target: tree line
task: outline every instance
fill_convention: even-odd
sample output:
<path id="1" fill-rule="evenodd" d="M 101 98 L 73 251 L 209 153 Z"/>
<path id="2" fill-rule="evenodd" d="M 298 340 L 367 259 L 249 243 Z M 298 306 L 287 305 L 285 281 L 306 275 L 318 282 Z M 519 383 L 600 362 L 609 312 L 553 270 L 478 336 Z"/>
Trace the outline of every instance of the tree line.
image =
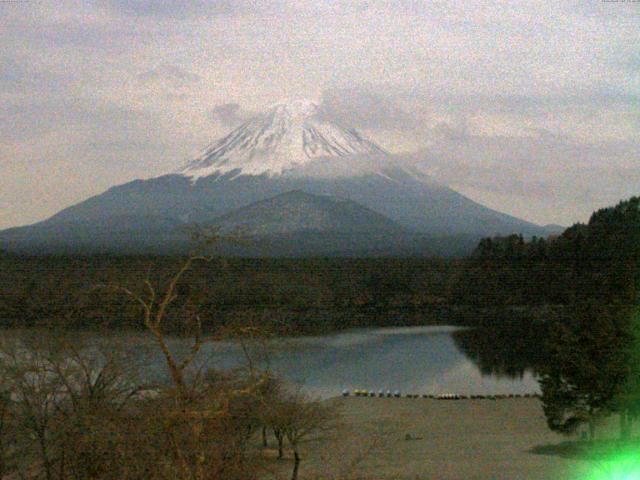
<path id="1" fill-rule="evenodd" d="M 435 259 L 220 259 L 195 265 L 187 272 L 178 286 L 179 296 L 166 318 L 168 329 L 179 331 L 184 312 L 198 308 L 205 332 L 244 319 L 277 323 L 292 333 L 331 330 L 357 326 L 388 325 L 411 325 L 436 322 L 445 308 L 455 261 Z M 27 328 L 50 325 L 59 328 L 140 328 L 138 320 L 140 306 L 129 302 L 120 294 L 95 290 L 95 284 L 117 283 L 138 292 L 147 279 L 157 286 L 167 281 L 183 261 L 181 257 L 59 256 L 16 256 L 0 256 L 0 326 Z"/>
<path id="2" fill-rule="evenodd" d="M 613 207 L 602 209 L 594 212 L 587 224 L 575 224 L 560 235 L 546 239 L 533 237 L 529 242 L 520 235 L 483 239 L 470 257 L 466 258 L 459 274 L 459 279 L 453 286 L 452 298 L 456 303 L 479 306 L 568 305 L 584 299 L 592 299 L 601 303 L 635 303 L 637 298 L 638 263 L 640 256 L 640 215 L 638 211 L 639 197 L 634 197 Z"/>
<path id="3" fill-rule="evenodd" d="M 634 197 L 615 206 L 595 211 L 587 224 L 576 224 L 556 238 L 525 240 L 517 235 L 482 240 L 473 254 L 465 262 L 453 295 L 459 302 L 483 307 L 506 307 L 525 306 L 535 309 L 553 306 L 552 314 L 541 322 L 544 326 L 537 340 L 545 359 L 538 363 L 545 412 L 549 426 L 556 431 L 572 433 L 582 424 L 588 424 L 589 435 L 593 438 L 598 421 L 614 413 L 619 414 L 621 437 L 630 436 L 633 421 L 640 413 L 640 315 L 639 311 L 640 263 L 640 197 Z"/>

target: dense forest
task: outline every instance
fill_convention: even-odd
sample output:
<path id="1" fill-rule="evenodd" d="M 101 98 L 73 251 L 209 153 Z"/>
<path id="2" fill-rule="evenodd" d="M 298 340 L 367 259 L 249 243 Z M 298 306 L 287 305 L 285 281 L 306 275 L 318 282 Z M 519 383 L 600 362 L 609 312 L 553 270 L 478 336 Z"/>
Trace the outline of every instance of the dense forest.
<path id="1" fill-rule="evenodd" d="M 640 313 L 639 309 L 640 265 L 640 198 L 634 197 L 615 206 L 595 212 L 586 225 L 574 225 L 557 238 L 526 241 L 520 236 L 483 240 L 474 253 L 465 263 L 452 295 L 462 303 L 491 307 L 526 306 L 530 312 L 548 312 L 543 321 L 528 323 L 528 332 L 534 332 L 525 345 L 538 345 L 538 354 L 532 357 L 518 354 L 515 362 L 506 362 L 509 370 L 528 359 L 539 373 L 544 411 L 550 428 L 563 433 L 572 434 L 583 424 L 588 424 L 588 438 L 595 439 L 597 422 L 613 413 L 620 417 L 620 436 L 625 439 L 631 438 L 632 422 L 640 416 Z M 498 340 L 498 336 L 477 331 L 473 342 L 467 341 L 466 350 L 477 357 L 480 364 L 495 370 L 503 365 L 518 348 L 478 348 L 488 344 L 487 337 Z"/>
<path id="2" fill-rule="evenodd" d="M 447 313 L 446 307 L 457 267 L 455 261 L 434 259 L 224 259 L 214 258 L 195 262 L 178 285 L 178 295 L 166 323 L 180 325 L 185 309 L 197 309 L 202 318 L 204 328 L 209 330 L 234 321 L 266 322 L 279 325 L 286 329 L 308 332 L 368 325 L 410 325 L 440 322 Z M 160 290 L 184 259 L 179 257 L 51 256 L 29 257 L 4 255 L 0 260 L 0 320 L 5 326 L 27 327 L 40 326 L 73 327 L 140 327 L 140 309 L 130 298 L 112 290 L 109 286 L 121 286 L 136 292 L 144 291 L 146 279 Z"/>
<path id="3" fill-rule="evenodd" d="M 602 209 L 594 213 L 587 224 L 575 224 L 558 237 L 548 239 L 534 238 L 527 243 L 521 236 L 514 235 L 507 237 L 482 240 L 472 255 L 465 261 L 453 294 L 454 302 L 482 306 L 569 305 L 581 300 L 590 299 L 604 303 L 617 303 L 634 304 L 637 299 L 640 258 L 640 198 L 634 197 L 613 207 Z"/>
<path id="4" fill-rule="evenodd" d="M 539 377 L 544 411 L 550 429 L 571 435 L 586 423 L 588 438 L 596 439 L 596 428 L 601 419 L 616 414 L 620 419 L 620 437 L 626 440 L 632 438 L 632 424 L 640 415 L 640 198 L 634 197 L 615 206 L 594 212 L 587 224 L 575 224 L 557 238 L 524 240 L 520 235 L 482 240 L 473 254 L 463 262 L 451 290 L 450 301 L 475 307 L 476 324 L 486 327 L 457 333 L 456 344 L 486 372 L 519 376 L 527 369 L 533 369 Z M 525 312 L 518 320 L 504 312 Z"/>

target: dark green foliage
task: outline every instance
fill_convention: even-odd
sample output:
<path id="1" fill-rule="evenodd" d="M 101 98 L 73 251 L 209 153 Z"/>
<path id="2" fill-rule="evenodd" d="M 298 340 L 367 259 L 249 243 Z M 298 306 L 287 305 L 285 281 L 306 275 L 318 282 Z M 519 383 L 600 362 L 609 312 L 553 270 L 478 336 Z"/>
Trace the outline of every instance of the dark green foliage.
<path id="1" fill-rule="evenodd" d="M 620 416 L 621 437 L 627 439 L 630 434 L 633 421 L 640 416 L 640 309 L 636 308 L 628 322 L 629 340 L 626 346 L 627 358 L 627 370 L 625 382 L 616 396 L 613 405 L 614 409 L 619 412 Z"/>
<path id="2" fill-rule="evenodd" d="M 545 240 L 534 238 L 526 243 L 520 235 L 482 240 L 472 256 L 464 262 L 463 270 L 454 288 L 454 302 L 475 305 L 531 305 L 560 304 L 569 305 L 584 299 L 593 299 L 603 303 L 622 303 L 631 304 L 636 302 L 640 275 L 640 197 L 634 197 L 615 206 L 595 212 L 587 225 L 575 224 L 558 237 Z"/>
<path id="3" fill-rule="evenodd" d="M 561 322 L 556 322 L 552 327 L 549 342 L 549 361 L 543 368 L 540 382 L 543 394 L 543 405 L 549 427 L 554 430 L 564 433 L 573 433 L 581 423 L 590 423 L 592 433 L 596 420 L 609 414 L 615 409 L 615 401 L 629 377 L 630 353 L 633 337 L 629 327 L 629 310 L 600 305 L 592 301 L 584 301 L 570 309 L 568 317 Z"/>
<path id="4" fill-rule="evenodd" d="M 598 418 L 617 411 L 621 416 L 622 436 L 629 434 L 631 420 L 640 411 L 640 326 L 638 322 L 638 306 L 640 279 L 640 197 L 634 197 L 615 206 L 594 212 L 587 225 L 576 224 L 556 238 L 525 241 L 518 236 L 483 240 L 470 258 L 465 261 L 458 281 L 453 290 L 454 301 L 482 307 L 506 307 L 527 306 L 533 310 L 550 305 L 558 306 L 546 320 L 550 334 L 547 340 L 539 344 L 544 359 L 540 369 L 545 412 L 550 428 L 565 433 L 573 432 L 582 423 L 589 423 L 592 435 Z"/>
<path id="5" fill-rule="evenodd" d="M 195 264 L 179 284 L 178 296 L 166 320 L 174 331 L 181 329 L 185 311 L 197 309 L 207 330 L 235 321 L 270 322 L 295 331 L 330 330 L 355 326 L 388 325 L 404 325 L 434 323 L 446 308 L 449 284 L 456 267 L 455 262 L 433 259 L 232 259 L 216 260 Z M 73 257 L 69 256 L 25 257 L 0 257 L 0 324 L 7 326 L 101 327 L 140 328 L 140 307 L 121 293 L 95 287 L 101 285 L 121 285 L 139 293 L 143 292 L 145 278 L 153 279 L 153 286 L 160 292 L 182 259 L 178 257 L 125 257 L 109 256 Z"/>

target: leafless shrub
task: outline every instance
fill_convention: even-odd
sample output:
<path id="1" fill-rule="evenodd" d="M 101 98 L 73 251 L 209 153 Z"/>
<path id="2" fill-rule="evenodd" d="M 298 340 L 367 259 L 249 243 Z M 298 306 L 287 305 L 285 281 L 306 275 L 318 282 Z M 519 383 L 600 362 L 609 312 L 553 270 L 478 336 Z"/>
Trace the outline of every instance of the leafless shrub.
<path id="1" fill-rule="evenodd" d="M 238 324 L 221 331 L 214 337 L 204 337 L 197 308 L 181 309 L 185 326 L 192 334 L 192 341 L 182 353 L 169 345 L 168 312 L 179 296 L 179 283 L 195 262 L 212 260 L 195 252 L 188 256 L 162 288 L 147 278 L 142 292 L 120 285 L 101 285 L 95 290 L 125 295 L 140 307 L 142 324 L 160 351 L 170 379 L 168 384 L 147 385 L 143 380 L 144 373 L 137 349 L 100 335 L 76 337 L 34 333 L 2 342 L 0 350 L 0 478 L 14 473 L 25 479 L 68 480 L 126 480 L 161 479 L 184 480 L 249 480 L 256 478 L 261 456 L 255 437 L 261 428 L 265 438 L 267 426 L 276 432 L 281 453 L 286 438 L 294 453 L 294 480 L 301 461 L 298 445 L 326 427 L 330 412 L 326 407 L 287 391 L 275 376 L 259 367 L 272 354 L 270 344 L 276 333 L 257 324 Z M 221 338 L 231 339 L 241 345 L 247 361 L 247 368 L 227 373 L 195 368 L 205 342 Z"/>
<path id="2" fill-rule="evenodd" d="M 291 479 L 297 480 L 301 461 L 300 446 L 303 442 L 317 437 L 331 428 L 331 422 L 336 416 L 336 411 L 328 405 L 315 401 L 311 401 L 298 392 L 287 392 L 280 390 L 271 399 L 271 404 L 266 406 L 263 412 L 266 421 L 271 427 L 278 442 L 279 458 L 283 457 L 283 440 L 287 440 L 293 453 L 294 462 Z"/>

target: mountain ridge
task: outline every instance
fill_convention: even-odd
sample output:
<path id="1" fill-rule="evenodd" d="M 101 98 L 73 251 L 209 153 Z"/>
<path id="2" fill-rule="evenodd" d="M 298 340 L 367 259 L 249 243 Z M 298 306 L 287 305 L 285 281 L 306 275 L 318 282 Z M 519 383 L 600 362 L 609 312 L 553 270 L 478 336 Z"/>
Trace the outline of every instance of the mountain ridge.
<path id="1" fill-rule="evenodd" d="M 357 132 L 327 119 L 311 101 L 290 105 L 278 104 L 262 115 L 258 115 L 213 144 L 204 153 L 175 172 L 144 180 L 136 180 L 112 187 L 104 192 L 64 209 L 42 222 L 0 232 L 0 242 L 24 250 L 28 244 L 37 249 L 46 247 L 47 242 L 64 246 L 66 240 L 71 250 L 81 237 L 90 250 L 92 240 L 90 232 L 95 232 L 95 244 L 109 251 L 109 232 L 100 225 L 109 225 L 124 240 L 114 243 L 113 250 L 139 241 L 141 251 L 145 245 L 156 245 L 159 240 L 145 237 L 157 235 L 157 228 L 172 222 L 177 225 L 208 224 L 239 209 L 294 191 L 322 197 L 344 198 L 371 212 L 372 222 L 384 233 L 383 222 L 374 221 L 374 214 L 384 217 L 405 231 L 420 237 L 445 238 L 463 237 L 469 239 L 515 233 L 543 237 L 552 232 L 548 229 L 481 205 L 405 164 Z M 183 248 L 184 243 L 171 236 L 162 236 L 175 245 L 167 245 L 168 250 Z M 30 237 L 41 239 L 35 243 Z"/>
<path id="2" fill-rule="evenodd" d="M 355 233 L 378 232 L 401 234 L 405 233 L 404 229 L 386 217 L 363 206 L 349 199 L 343 199 L 326 195 L 315 195 L 299 190 L 292 190 L 235 210 L 212 221 L 211 225 L 219 227 L 222 233 L 234 231 L 243 231 L 251 235 L 280 234 L 307 231 L 319 231 L 330 232 L 334 231 Z"/>

